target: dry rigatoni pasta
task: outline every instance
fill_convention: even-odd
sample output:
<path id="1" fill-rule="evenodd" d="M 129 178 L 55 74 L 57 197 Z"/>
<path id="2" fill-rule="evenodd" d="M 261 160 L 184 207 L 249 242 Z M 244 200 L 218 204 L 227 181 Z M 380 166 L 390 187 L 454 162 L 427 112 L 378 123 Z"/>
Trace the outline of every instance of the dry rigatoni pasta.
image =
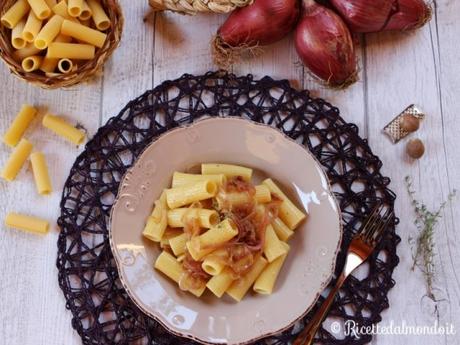
<path id="1" fill-rule="evenodd" d="M 38 193 L 42 195 L 49 195 L 52 191 L 51 181 L 49 175 L 48 169 L 45 158 L 44 154 L 41 152 L 35 152 L 31 154 L 30 158 L 34 177 Z"/>
<path id="2" fill-rule="evenodd" d="M 13 29 L 21 20 L 23 18 L 27 15 L 30 10 L 30 7 L 27 0 L 18 0 L 1 18 L 1 24 L 10 29 Z"/>
<path id="3" fill-rule="evenodd" d="M 33 11 L 30 11 L 26 22 L 23 30 L 22 35 L 23 39 L 27 42 L 33 42 L 40 31 L 41 30 L 43 21 L 36 16 Z"/>
<path id="4" fill-rule="evenodd" d="M 21 64 L 22 67 L 25 72 L 32 72 L 38 70 L 42 64 L 43 58 L 42 56 L 34 55 L 35 56 L 31 56 L 24 59 Z"/>
<path id="5" fill-rule="evenodd" d="M 45 0 L 27 0 L 31 8 L 31 9 L 37 17 L 38 18 L 42 20 L 46 19 L 51 16 L 52 12 L 50 8 Z"/>
<path id="6" fill-rule="evenodd" d="M 21 139 L 19 143 L 15 148 L 11 154 L 3 169 L 1 173 L 1 177 L 10 182 L 14 180 L 22 167 L 26 161 L 33 149 L 33 145 L 29 141 L 25 139 Z"/>
<path id="7" fill-rule="evenodd" d="M 103 31 L 104 31 L 110 28 L 111 24 L 110 20 L 102 6 L 98 0 L 87 0 L 88 5 L 90 8 L 92 12 L 92 18 L 94 22 L 97 29 Z"/>
<path id="8" fill-rule="evenodd" d="M 62 25 L 61 32 L 63 34 L 74 38 L 80 41 L 88 43 L 97 47 L 102 48 L 106 40 L 107 35 L 99 31 L 92 29 L 81 24 L 76 23 L 69 20 L 64 20 Z"/>
<path id="9" fill-rule="evenodd" d="M 24 133 L 29 126 L 32 121 L 35 117 L 37 113 L 37 109 L 32 106 L 28 104 L 24 104 L 19 112 L 16 116 L 12 123 L 3 137 L 3 142 L 11 147 L 15 147 L 22 137 Z"/>
<path id="10" fill-rule="evenodd" d="M 95 47 L 91 45 L 84 44 L 64 43 L 54 42 L 49 45 L 48 50 L 47 56 L 50 58 L 67 58 L 81 60 L 92 60 L 95 56 Z"/>
<path id="11" fill-rule="evenodd" d="M 23 32 L 25 25 L 26 21 L 27 20 L 23 19 L 21 21 L 17 23 L 15 27 L 13 29 L 11 35 L 11 42 L 12 46 L 16 49 L 20 49 L 25 47 L 27 43 L 23 37 Z"/>
<path id="12" fill-rule="evenodd" d="M 31 216 L 14 213 L 8 213 L 5 219 L 5 225 L 9 227 L 38 234 L 46 234 L 49 229 L 49 222 L 43 219 Z"/>
<path id="13" fill-rule="evenodd" d="M 85 138 L 85 133 L 71 125 L 66 121 L 60 117 L 50 114 L 46 114 L 43 119 L 42 123 L 44 127 L 49 129 L 68 140 L 77 145 L 82 144 Z"/>
<path id="14" fill-rule="evenodd" d="M 43 50 L 50 46 L 54 40 L 60 33 L 62 24 L 64 20 L 60 15 L 54 15 L 43 27 L 38 34 L 35 39 L 34 44 L 36 48 Z"/>

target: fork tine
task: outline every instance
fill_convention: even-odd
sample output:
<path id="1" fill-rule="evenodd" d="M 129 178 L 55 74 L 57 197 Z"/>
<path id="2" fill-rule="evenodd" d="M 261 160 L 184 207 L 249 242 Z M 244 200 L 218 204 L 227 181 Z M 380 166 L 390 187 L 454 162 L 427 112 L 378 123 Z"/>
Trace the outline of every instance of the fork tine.
<path id="1" fill-rule="evenodd" d="M 392 219 L 392 217 L 394 214 L 392 210 L 391 209 L 387 209 L 383 215 L 378 217 L 378 218 L 369 228 L 365 230 L 365 234 L 364 232 L 363 235 L 364 240 L 371 244 L 376 242 L 384 230 L 385 230 Z"/>
<path id="2" fill-rule="evenodd" d="M 380 213 L 383 207 L 383 204 L 378 204 L 380 205 L 375 206 L 372 211 L 370 215 L 367 217 L 365 221 L 362 225 L 358 233 L 364 233 L 369 226 L 372 226 Z"/>

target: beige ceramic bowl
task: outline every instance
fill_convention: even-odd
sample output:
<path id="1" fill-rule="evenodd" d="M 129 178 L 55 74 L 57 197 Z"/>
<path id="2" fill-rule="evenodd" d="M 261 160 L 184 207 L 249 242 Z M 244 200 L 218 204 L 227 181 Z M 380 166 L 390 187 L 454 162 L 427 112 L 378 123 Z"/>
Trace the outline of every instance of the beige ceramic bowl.
<path id="1" fill-rule="evenodd" d="M 118 266 L 120 278 L 132 300 L 148 315 L 154 318 L 175 334 L 193 339 L 203 343 L 243 344 L 285 329 L 306 314 L 331 279 L 341 239 L 341 222 L 339 209 L 330 189 L 327 178 L 320 165 L 306 149 L 271 127 L 235 118 L 213 118 L 200 121 L 190 126 L 176 129 L 162 136 L 148 147 L 124 177 L 112 212 L 110 237 L 112 250 Z M 160 251 L 158 245 L 143 238 L 141 234 L 154 200 L 159 197 L 162 190 L 170 186 L 172 173 L 176 171 L 192 171 L 202 162 L 234 163 L 254 168 L 258 179 L 270 176 L 277 181 L 296 203 L 308 212 L 309 217 L 296 231 L 290 242 L 291 250 L 281 272 L 272 295 L 266 296 L 249 293 L 240 303 L 233 302 L 228 296 L 218 299 L 208 291 L 199 299 L 192 295 L 181 291 L 176 284 L 154 269 L 153 264 Z"/>

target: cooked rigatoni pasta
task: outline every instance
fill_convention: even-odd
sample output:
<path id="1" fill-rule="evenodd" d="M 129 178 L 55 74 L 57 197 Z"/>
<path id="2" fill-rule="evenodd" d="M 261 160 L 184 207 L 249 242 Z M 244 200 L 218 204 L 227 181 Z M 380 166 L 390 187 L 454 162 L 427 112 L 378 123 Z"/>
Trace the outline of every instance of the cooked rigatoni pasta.
<path id="1" fill-rule="evenodd" d="M 166 195 L 168 206 L 172 209 L 184 206 L 191 203 L 207 199 L 214 197 L 217 192 L 217 185 L 214 181 L 208 180 L 203 181 L 192 184 L 174 188 L 166 190 Z"/>
<path id="2" fill-rule="evenodd" d="M 54 15 L 43 27 L 38 34 L 35 39 L 34 44 L 36 48 L 43 50 L 50 46 L 54 40 L 60 33 L 62 24 L 64 20 L 60 15 Z"/>
<path id="3" fill-rule="evenodd" d="M 88 43 L 97 47 L 102 48 L 106 40 L 107 35 L 97 30 L 92 29 L 81 24 L 73 22 L 69 20 L 65 19 L 62 24 L 61 33 L 68 36 L 72 37 L 80 41 Z"/>
<path id="4" fill-rule="evenodd" d="M 205 228 L 209 228 L 215 225 L 219 222 L 219 215 L 217 211 L 213 210 L 197 208 L 179 208 L 168 211 L 168 225 L 171 227 L 185 227 L 188 221 L 196 220 L 199 226 Z"/>
<path id="5" fill-rule="evenodd" d="M 12 153 L 9 158 L 6 164 L 1 173 L 1 177 L 8 181 L 13 181 L 29 156 L 33 148 L 33 145 L 29 141 L 25 139 L 21 139 L 21 140 Z"/>
<path id="6" fill-rule="evenodd" d="M 188 239 L 188 238 L 187 234 L 183 233 L 179 235 L 169 239 L 169 245 L 175 256 L 179 256 L 185 253 L 186 247 L 186 243 Z"/>
<path id="7" fill-rule="evenodd" d="M 155 203 L 153 211 L 148 220 L 142 235 L 156 242 L 160 242 L 167 227 L 167 216 L 168 210 L 166 202 L 166 197 L 164 191 L 160 197 Z"/>
<path id="8" fill-rule="evenodd" d="M 176 258 L 167 252 L 163 251 L 158 257 L 155 263 L 155 268 L 157 269 L 173 280 L 179 283 L 183 275 L 183 270 L 182 265 L 178 262 Z M 190 289 L 189 291 L 195 295 L 195 296 L 200 297 L 205 290 L 205 286 L 197 289 Z"/>
<path id="9" fill-rule="evenodd" d="M 223 174 L 227 177 L 233 177 L 238 176 L 242 177 L 246 181 L 250 181 L 252 176 L 252 169 L 235 165 L 225 164 L 206 163 L 201 165 L 202 174 Z"/>
<path id="10" fill-rule="evenodd" d="M 266 266 L 255 282 L 253 288 L 255 292 L 262 294 L 271 294 L 273 290 L 276 281 L 279 273 L 287 256 L 289 249 L 289 245 L 283 242 L 282 244 L 286 251 L 284 254 L 277 258 Z"/>
<path id="11" fill-rule="evenodd" d="M 19 141 L 30 124 L 35 117 L 37 113 L 37 109 L 30 105 L 24 104 L 19 112 L 16 116 L 12 123 L 3 137 L 3 142 L 9 146 L 12 147 L 16 146 Z"/>
<path id="12" fill-rule="evenodd" d="M 294 233 L 294 231 L 288 228 L 286 224 L 279 218 L 278 217 L 274 219 L 273 220 L 271 224 L 277 236 L 280 240 L 285 242 L 289 240 L 290 238 Z"/>
<path id="13" fill-rule="evenodd" d="M 228 266 L 219 274 L 214 276 L 207 282 L 206 287 L 215 295 L 220 298 L 227 290 L 232 284 L 235 279 L 234 277 L 234 273 Z"/>
<path id="14" fill-rule="evenodd" d="M 228 258 L 228 252 L 225 248 L 221 248 L 212 252 L 203 259 L 202 267 L 205 272 L 212 276 L 220 274 L 227 264 L 225 263 Z"/>
<path id="15" fill-rule="evenodd" d="M 31 9 L 37 17 L 38 18 L 42 20 L 46 19 L 51 16 L 52 11 L 45 0 L 28 0 L 29 6 L 30 4 Z"/>
<path id="16" fill-rule="evenodd" d="M 43 219 L 31 216 L 14 213 L 8 213 L 5 219 L 5 225 L 9 227 L 18 229 L 38 234 L 46 234 L 49 229 L 49 222 Z"/>
<path id="17" fill-rule="evenodd" d="M 248 273 L 241 278 L 234 281 L 232 285 L 227 289 L 226 293 L 235 300 L 239 302 L 244 296 L 261 273 L 267 264 L 267 260 L 262 257 L 263 256 L 258 256 L 255 261 Z"/>
<path id="18" fill-rule="evenodd" d="M 50 114 L 46 114 L 43 119 L 42 123 L 44 127 L 49 129 L 68 140 L 77 145 L 82 144 L 85 138 L 85 133 L 71 125 L 63 119 L 57 116 Z"/>
<path id="19" fill-rule="evenodd" d="M 83 0 L 68 0 L 68 11 L 69 15 L 73 17 L 77 17 L 81 15 L 83 8 Z"/>
<path id="20" fill-rule="evenodd" d="M 291 230 L 296 228 L 300 222 L 302 222 L 307 216 L 298 208 L 295 205 L 281 190 L 274 182 L 272 179 L 267 179 L 263 181 L 263 184 L 267 186 L 273 194 L 282 199 L 282 203 L 279 210 L 279 216 L 283 221 Z"/>
<path id="21" fill-rule="evenodd" d="M 104 31 L 110 28 L 111 24 L 109 17 L 108 17 L 103 8 L 98 0 L 87 0 L 88 5 L 90 8 L 92 12 L 92 18 L 94 22 L 97 29 L 103 31 Z"/>
<path id="22" fill-rule="evenodd" d="M 22 67 L 25 72 L 31 72 L 35 71 L 39 69 L 43 60 L 43 58 L 42 56 L 34 55 L 35 56 L 31 56 L 24 59 L 21 64 Z"/>
<path id="23" fill-rule="evenodd" d="M 49 176 L 48 169 L 45 158 L 44 154 L 41 152 L 35 152 L 31 154 L 30 158 L 34 177 L 38 193 L 42 195 L 49 195 L 52 191 L 51 181 Z"/>
<path id="24" fill-rule="evenodd" d="M 9 29 L 13 29 L 20 21 L 23 18 L 27 15 L 30 10 L 30 6 L 26 0 L 19 0 L 14 3 L 8 11 L 1 17 L 1 21 L 2 25 L 3 25 Z"/>
<path id="25" fill-rule="evenodd" d="M 252 169 L 238 166 L 221 164 L 203 164 L 201 174 L 188 174 L 174 171 L 171 189 L 165 189 L 163 193 L 167 207 L 167 225 L 163 235 L 155 237 L 147 236 L 151 240 L 158 242 L 164 251 L 156 260 L 155 267 L 178 283 L 180 289 L 201 296 L 206 287 L 216 296 L 220 298 L 225 292 L 236 301 L 241 300 L 249 290 L 262 294 L 271 294 L 277 278 L 289 249 L 289 245 L 285 242 L 295 233 L 277 216 L 287 197 L 277 189 L 275 193 L 267 182 L 254 186 L 251 182 Z M 152 214 L 146 220 L 146 228 L 153 228 Z M 156 200 L 153 214 L 159 209 Z"/>
<path id="26" fill-rule="evenodd" d="M 191 174 L 179 172 L 174 172 L 173 176 L 172 185 L 173 188 L 198 182 L 206 180 L 211 180 L 215 182 L 219 185 L 222 185 L 226 180 L 225 175 L 221 174 L 204 175 L 200 174 Z"/>
<path id="27" fill-rule="evenodd" d="M 23 30 L 22 35 L 23 39 L 27 42 L 33 42 L 41 29 L 43 21 L 41 19 L 37 18 L 33 11 L 30 11 L 26 22 Z"/>
<path id="28" fill-rule="evenodd" d="M 64 43 L 54 42 L 49 45 L 47 55 L 50 58 L 56 58 L 60 59 L 63 58 L 67 58 L 81 60 L 92 60 L 95 56 L 95 47 L 91 45 L 86 44 Z"/>
<path id="29" fill-rule="evenodd" d="M 267 225 L 266 230 L 264 248 L 264 254 L 268 261 L 269 262 L 273 262 L 277 258 L 285 254 L 286 254 L 286 249 L 278 238 L 272 226 L 273 225 Z"/>
<path id="30" fill-rule="evenodd" d="M 234 222 L 227 218 L 201 235 L 197 236 L 187 243 L 187 247 L 188 251 L 194 260 L 197 261 L 204 257 L 206 255 L 214 251 L 216 246 L 220 246 L 229 241 L 238 234 L 238 230 Z"/>
<path id="31" fill-rule="evenodd" d="M 164 249 L 169 248 L 170 248 L 170 239 L 171 239 L 180 235 L 183 234 L 183 230 L 182 229 L 172 228 L 167 227 L 164 233 L 160 242 L 160 248 Z"/>
<path id="32" fill-rule="evenodd" d="M 25 47 L 27 43 L 23 37 L 23 33 L 26 21 L 27 20 L 23 19 L 21 21 L 17 23 L 15 27 L 13 29 L 11 35 L 11 42 L 12 46 L 16 49 L 20 49 Z"/>

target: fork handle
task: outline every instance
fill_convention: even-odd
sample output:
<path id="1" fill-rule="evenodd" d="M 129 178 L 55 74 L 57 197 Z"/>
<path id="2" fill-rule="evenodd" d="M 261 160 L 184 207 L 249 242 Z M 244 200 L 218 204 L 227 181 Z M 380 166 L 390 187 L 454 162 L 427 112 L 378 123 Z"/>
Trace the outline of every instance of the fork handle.
<path id="1" fill-rule="evenodd" d="M 292 345 L 309 345 L 313 343 L 314 337 L 318 329 L 322 323 L 324 318 L 329 310 L 331 306 L 335 296 L 343 284 L 346 278 L 345 274 L 343 272 L 337 280 L 335 285 L 329 293 L 327 297 L 322 304 L 320 308 L 315 314 L 313 318 L 297 337 L 294 341 Z"/>

